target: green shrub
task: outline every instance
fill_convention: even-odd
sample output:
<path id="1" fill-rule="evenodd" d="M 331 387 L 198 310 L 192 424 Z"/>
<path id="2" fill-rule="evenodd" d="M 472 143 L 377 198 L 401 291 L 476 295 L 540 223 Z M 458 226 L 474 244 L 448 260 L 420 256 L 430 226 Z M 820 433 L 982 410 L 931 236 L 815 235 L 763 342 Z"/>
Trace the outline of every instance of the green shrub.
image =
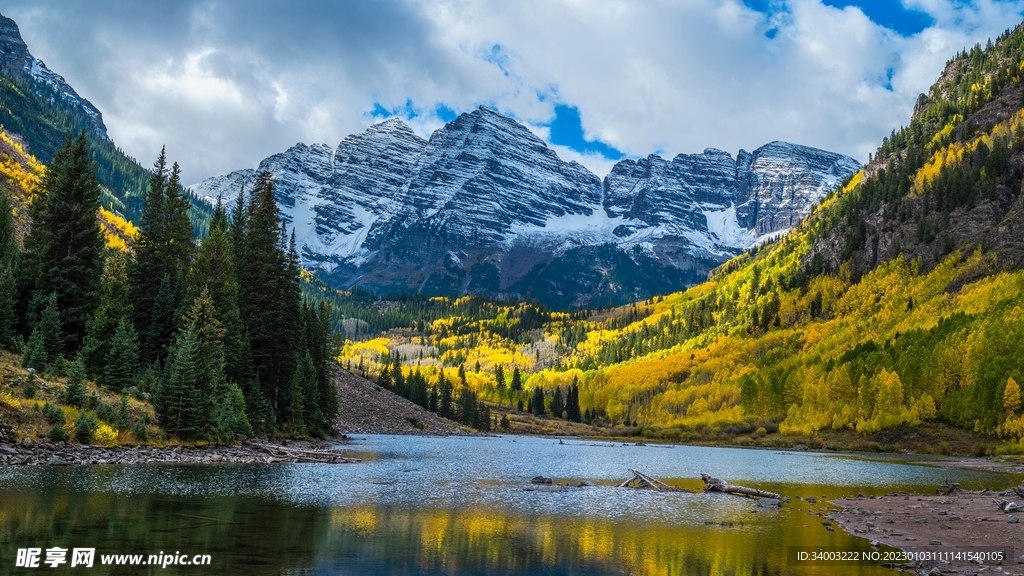
<path id="1" fill-rule="evenodd" d="M 24 394 L 27 399 L 30 399 L 34 398 L 38 390 L 37 382 L 37 378 L 34 372 L 30 372 L 24 384 Z"/>
<path id="2" fill-rule="evenodd" d="M 98 425 L 98 423 L 95 417 L 83 411 L 79 415 L 75 422 L 75 437 L 78 442 L 85 444 L 90 443 L 93 435 Z"/>
<path id="3" fill-rule="evenodd" d="M 147 428 L 146 427 L 144 418 L 140 418 L 137 422 L 133 430 L 134 436 L 140 441 L 146 441 L 148 438 Z"/>
<path id="4" fill-rule="evenodd" d="M 110 423 L 114 423 L 116 416 L 115 410 L 112 405 L 100 401 L 96 409 L 96 414 L 100 420 Z"/>
<path id="5" fill-rule="evenodd" d="M 51 428 L 47 436 L 48 439 L 55 442 L 62 442 L 67 440 L 67 436 L 64 430 L 62 425 L 58 424 L 54 424 Z"/>
<path id="6" fill-rule="evenodd" d="M 43 415 L 47 423 L 54 425 L 58 425 L 63 426 L 66 420 L 63 410 L 56 406 L 47 402 L 43 408 Z"/>

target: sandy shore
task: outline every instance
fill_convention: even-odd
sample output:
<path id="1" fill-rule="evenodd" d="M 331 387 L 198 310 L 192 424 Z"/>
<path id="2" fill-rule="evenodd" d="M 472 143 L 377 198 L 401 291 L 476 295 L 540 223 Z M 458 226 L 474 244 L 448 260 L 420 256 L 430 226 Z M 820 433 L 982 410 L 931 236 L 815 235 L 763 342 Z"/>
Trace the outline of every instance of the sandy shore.
<path id="1" fill-rule="evenodd" d="M 854 535 L 909 552 L 918 551 L 946 553 L 945 559 L 924 560 L 908 566 L 921 574 L 1024 574 L 1024 510 L 1005 514 L 993 500 L 1009 500 L 1024 506 L 1024 499 L 1012 492 L 988 492 L 983 494 L 965 493 L 949 496 L 911 495 L 899 493 L 878 497 L 846 498 L 830 502 L 842 509 L 831 512 L 827 517 Z M 981 563 L 965 558 L 957 558 L 956 551 L 1004 549 L 1006 558 L 1001 562 L 992 560 Z"/>

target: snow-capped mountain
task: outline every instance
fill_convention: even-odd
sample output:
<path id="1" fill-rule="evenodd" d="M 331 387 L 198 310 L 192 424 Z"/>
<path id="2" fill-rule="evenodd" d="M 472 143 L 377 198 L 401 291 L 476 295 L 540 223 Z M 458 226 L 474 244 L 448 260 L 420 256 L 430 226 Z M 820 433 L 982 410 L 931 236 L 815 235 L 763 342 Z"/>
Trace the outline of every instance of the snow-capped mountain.
<path id="1" fill-rule="evenodd" d="M 105 139 L 109 139 L 100 111 L 91 103 L 76 92 L 62 77 L 51 70 L 40 60 L 30 53 L 14 20 L 0 15 L 0 70 L 14 77 L 29 80 L 34 90 L 41 96 L 52 99 L 60 98 L 66 106 L 79 112 L 87 119 L 94 132 Z"/>
<path id="2" fill-rule="evenodd" d="M 778 141 L 735 157 L 716 149 L 666 160 L 658 156 L 620 161 L 603 181 L 578 163 L 562 161 L 546 144 L 521 124 L 486 107 L 461 115 L 423 141 L 399 119 L 391 119 L 345 139 L 334 149 L 325 144 L 300 144 L 262 161 L 258 167 L 211 178 L 192 186 L 193 193 L 213 204 L 220 197 L 226 205 L 264 169 L 275 175 L 281 216 L 295 230 L 304 266 L 340 286 L 360 286 L 381 292 L 397 291 L 448 294 L 476 293 L 538 298 L 558 307 L 626 300 L 682 288 L 702 279 L 710 269 L 765 237 L 793 227 L 840 180 L 854 173 L 860 165 L 850 157 Z"/>

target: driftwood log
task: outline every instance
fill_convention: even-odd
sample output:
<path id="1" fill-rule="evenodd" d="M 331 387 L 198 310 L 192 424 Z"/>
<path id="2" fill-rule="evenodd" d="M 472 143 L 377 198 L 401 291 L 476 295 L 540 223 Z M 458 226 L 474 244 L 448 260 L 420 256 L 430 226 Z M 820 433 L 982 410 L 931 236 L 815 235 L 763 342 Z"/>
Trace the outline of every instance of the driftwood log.
<path id="1" fill-rule="evenodd" d="M 712 477 L 706 473 L 702 473 L 701 477 L 705 485 L 704 490 L 710 492 L 720 492 L 729 494 L 759 498 L 768 498 L 780 500 L 781 496 L 776 493 L 730 484 L 723 480 Z"/>
<path id="2" fill-rule="evenodd" d="M 343 456 L 336 452 L 325 450 L 315 450 L 315 451 L 262 444 L 252 444 L 274 457 L 292 460 L 303 463 L 348 463 L 359 462 L 360 459 L 347 457 Z"/>
<path id="3" fill-rule="evenodd" d="M 688 492 L 692 493 L 692 491 L 682 488 L 672 486 L 636 470 L 630 468 L 629 471 L 633 473 L 633 476 L 622 483 L 617 487 L 630 487 L 638 489 L 650 489 L 658 491 L 671 492 Z"/>

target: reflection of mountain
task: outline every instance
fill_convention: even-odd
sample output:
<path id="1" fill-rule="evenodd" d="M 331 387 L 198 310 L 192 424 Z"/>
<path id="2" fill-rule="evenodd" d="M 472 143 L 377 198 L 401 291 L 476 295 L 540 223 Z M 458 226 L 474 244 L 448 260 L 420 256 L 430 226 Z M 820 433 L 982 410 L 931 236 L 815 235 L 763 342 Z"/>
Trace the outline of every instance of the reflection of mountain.
<path id="1" fill-rule="evenodd" d="M 681 288 L 702 279 L 709 269 L 755 243 L 759 237 L 778 233 L 794 225 L 829 189 L 860 166 L 848 157 L 778 141 L 736 158 L 714 149 L 665 161 L 658 156 L 620 162 L 603 182 L 578 163 L 564 161 L 522 125 L 485 107 L 462 115 L 423 141 L 398 119 L 389 120 L 343 140 L 338 147 L 299 144 L 262 162 L 258 169 L 271 171 L 278 180 L 278 199 L 283 217 L 297 232 L 304 265 L 342 286 L 362 286 L 379 292 L 398 291 L 449 294 L 475 293 L 534 297 L 558 306 L 631 299 Z M 256 169 L 246 169 L 203 181 L 192 188 L 199 197 L 229 199 L 254 179 Z"/>

